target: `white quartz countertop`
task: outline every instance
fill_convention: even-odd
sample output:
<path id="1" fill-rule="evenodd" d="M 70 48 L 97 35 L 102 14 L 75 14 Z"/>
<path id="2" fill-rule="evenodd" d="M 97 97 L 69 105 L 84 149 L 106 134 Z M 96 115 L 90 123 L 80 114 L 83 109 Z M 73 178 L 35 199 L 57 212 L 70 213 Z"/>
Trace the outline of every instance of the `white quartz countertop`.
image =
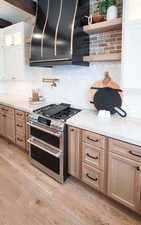
<path id="1" fill-rule="evenodd" d="M 70 125 L 93 132 L 110 137 L 123 141 L 140 146 L 141 146 L 141 120 L 127 117 L 128 118 L 122 118 L 118 116 L 116 116 L 109 118 L 102 118 L 98 117 L 96 113 L 92 110 L 82 110 L 81 112 L 72 117 L 68 120 L 67 119 L 67 124 Z M 51 104 L 52 102 L 47 101 L 45 100 L 41 102 L 37 103 L 32 103 L 26 98 L 22 98 L 17 96 L 13 96 L 4 94 L 0 96 L 0 104 L 3 104 L 12 107 L 16 109 L 22 110 L 29 113 L 38 108 Z"/>
<path id="2" fill-rule="evenodd" d="M 70 125 L 83 129 L 90 131 L 116 139 L 123 141 L 140 146 L 141 146 L 141 120 L 125 117 L 127 118 L 122 118 L 118 116 L 116 116 L 109 118 L 102 118 L 98 117 L 96 113 L 92 110 L 82 110 L 82 111 L 71 118 L 67 121 L 67 124 Z"/>
<path id="3" fill-rule="evenodd" d="M 45 100 L 40 102 L 30 102 L 28 98 L 23 98 L 15 96 L 5 95 L 0 95 L 0 104 L 3 104 L 7 106 L 12 107 L 16 109 L 25 111 L 26 112 L 33 112 L 33 110 L 37 109 L 44 106 L 51 104 L 52 103 Z"/>

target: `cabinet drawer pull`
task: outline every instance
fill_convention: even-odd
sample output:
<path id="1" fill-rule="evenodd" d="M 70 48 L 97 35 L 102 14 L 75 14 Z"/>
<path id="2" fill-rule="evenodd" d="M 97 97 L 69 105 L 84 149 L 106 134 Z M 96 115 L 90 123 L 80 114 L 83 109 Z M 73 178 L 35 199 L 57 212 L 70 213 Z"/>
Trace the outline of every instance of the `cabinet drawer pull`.
<path id="1" fill-rule="evenodd" d="M 141 155 L 139 154 L 137 154 L 130 150 L 129 153 L 130 154 L 134 156 L 139 157 L 141 158 Z"/>
<path id="2" fill-rule="evenodd" d="M 85 154 L 90 158 L 96 160 L 98 159 L 98 157 L 94 157 L 89 154 L 90 153 Z"/>
<path id="3" fill-rule="evenodd" d="M 86 176 L 90 179 L 94 181 L 97 181 L 99 179 L 97 178 L 92 178 L 87 172 Z"/>
<path id="4" fill-rule="evenodd" d="M 23 116 L 23 114 L 21 113 L 16 113 L 17 116 Z"/>
<path id="5" fill-rule="evenodd" d="M 87 139 L 94 142 L 98 142 L 98 139 L 93 139 L 88 136 Z"/>
<path id="6" fill-rule="evenodd" d="M 23 126 L 19 124 L 18 124 L 15 126 L 22 128 Z"/>
<path id="7" fill-rule="evenodd" d="M 18 141 L 23 142 L 23 139 L 17 138 Z"/>
<path id="8" fill-rule="evenodd" d="M 2 117 L 6 117 L 7 116 L 3 114 Z"/>

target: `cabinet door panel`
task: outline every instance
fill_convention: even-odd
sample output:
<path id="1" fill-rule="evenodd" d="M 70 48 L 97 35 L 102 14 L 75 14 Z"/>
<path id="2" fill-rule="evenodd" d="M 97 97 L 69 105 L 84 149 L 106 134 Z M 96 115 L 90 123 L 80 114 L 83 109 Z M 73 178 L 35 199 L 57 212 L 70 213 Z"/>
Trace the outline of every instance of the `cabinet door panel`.
<path id="1" fill-rule="evenodd" d="M 10 140 L 15 143 L 15 122 L 14 117 L 12 118 L 7 116 L 5 120 L 5 125 L 6 133 L 6 137 Z"/>
<path id="2" fill-rule="evenodd" d="M 53 58 L 55 55 L 55 44 L 56 34 L 57 24 L 59 24 L 59 19 L 61 15 L 62 3 L 64 2 L 61 0 L 51 0 L 49 6 L 49 12 L 46 26 L 44 34 L 43 45 L 43 57 L 46 58 Z"/>
<path id="3" fill-rule="evenodd" d="M 24 74 L 24 58 L 23 47 L 21 46 L 9 46 L 4 48 L 5 66 L 6 64 L 5 68 L 6 78 L 9 79 L 18 79 L 19 76 L 19 79 L 23 78 Z"/>
<path id="4" fill-rule="evenodd" d="M 138 186 L 140 182 L 140 171 L 138 171 L 138 167 L 141 165 L 139 163 L 119 156 L 113 153 L 109 153 L 109 161 L 108 180 L 108 195 L 119 202 L 128 207 L 134 210 L 138 209 L 137 208 L 137 202 L 140 197 L 140 192 L 138 188 Z"/>
<path id="5" fill-rule="evenodd" d="M 0 79 L 3 79 L 4 77 L 4 49 L 1 45 L 0 47 Z"/>
<path id="6" fill-rule="evenodd" d="M 81 167 L 80 162 L 81 158 L 80 160 L 80 154 L 79 145 L 80 139 L 79 141 L 80 137 L 80 133 L 79 129 L 75 128 L 70 126 L 69 128 L 68 135 L 68 170 L 69 174 L 75 177 L 80 178 L 80 167 Z"/>
<path id="7" fill-rule="evenodd" d="M 0 134 L 1 136 L 5 136 L 6 132 L 5 127 L 5 118 L 1 112 L 0 114 Z"/>

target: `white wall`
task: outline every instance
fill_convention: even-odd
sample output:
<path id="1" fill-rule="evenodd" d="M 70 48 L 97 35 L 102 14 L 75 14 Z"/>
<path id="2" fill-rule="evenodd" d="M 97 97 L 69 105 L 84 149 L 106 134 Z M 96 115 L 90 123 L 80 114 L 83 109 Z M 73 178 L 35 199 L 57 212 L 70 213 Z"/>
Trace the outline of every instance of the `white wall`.
<path id="1" fill-rule="evenodd" d="M 123 19 L 123 44 L 122 71 L 122 86 L 125 88 L 136 89 L 140 89 L 141 87 L 141 0 L 130 0 L 126 1 L 127 0 L 123 1 L 124 14 Z"/>

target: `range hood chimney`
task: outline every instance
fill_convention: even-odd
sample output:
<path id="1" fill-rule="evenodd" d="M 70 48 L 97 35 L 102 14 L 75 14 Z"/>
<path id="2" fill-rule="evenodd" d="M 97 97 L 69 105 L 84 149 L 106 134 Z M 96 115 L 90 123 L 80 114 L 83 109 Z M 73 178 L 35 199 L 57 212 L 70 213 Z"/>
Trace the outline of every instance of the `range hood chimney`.
<path id="1" fill-rule="evenodd" d="M 81 24 L 81 20 L 84 15 L 89 15 L 89 0 L 38 0 L 37 2 L 36 21 L 32 37 L 31 46 L 31 51 L 30 66 L 36 66 L 47 67 L 55 65 L 64 65 L 68 64 L 75 65 L 82 65 L 86 66 L 90 65 L 86 62 L 83 62 L 83 56 L 89 55 L 89 36 L 83 32 L 83 28 Z"/>

